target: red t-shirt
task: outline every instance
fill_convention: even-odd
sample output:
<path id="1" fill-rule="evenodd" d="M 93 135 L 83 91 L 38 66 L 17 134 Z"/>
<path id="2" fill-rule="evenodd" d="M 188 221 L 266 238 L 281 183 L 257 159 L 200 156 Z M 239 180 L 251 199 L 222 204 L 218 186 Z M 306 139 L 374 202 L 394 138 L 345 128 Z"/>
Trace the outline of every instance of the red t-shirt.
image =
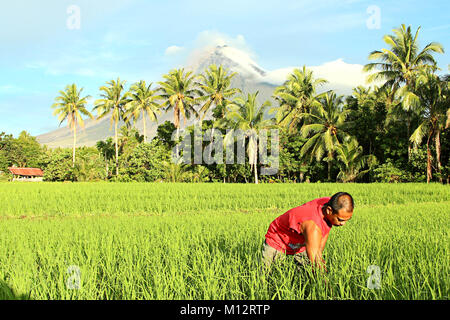
<path id="1" fill-rule="evenodd" d="M 322 210 L 323 205 L 329 201 L 331 197 L 324 197 L 306 203 L 300 206 L 291 209 L 276 219 L 271 223 L 265 236 L 267 244 L 274 248 L 287 254 L 294 254 L 306 250 L 304 236 L 302 235 L 301 224 L 305 221 L 311 220 L 315 222 L 322 231 L 322 237 L 329 233 L 331 226 L 325 221 L 321 208 Z"/>

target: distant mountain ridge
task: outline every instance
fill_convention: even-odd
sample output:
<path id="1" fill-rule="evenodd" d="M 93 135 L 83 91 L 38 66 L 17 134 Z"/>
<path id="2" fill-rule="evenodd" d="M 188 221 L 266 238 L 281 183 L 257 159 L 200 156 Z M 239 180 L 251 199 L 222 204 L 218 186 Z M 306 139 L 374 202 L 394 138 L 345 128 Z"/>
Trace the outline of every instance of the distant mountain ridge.
<path id="1" fill-rule="evenodd" d="M 276 86 L 257 82 L 259 77 L 263 76 L 267 73 L 254 62 L 250 60 L 246 54 L 236 49 L 226 46 L 218 46 L 212 49 L 208 49 L 203 51 L 199 58 L 192 61 L 184 68 L 190 70 L 197 74 L 201 73 L 212 64 L 220 65 L 232 72 L 237 72 L 231 83 L 232 87 L 240 88 L 244 94 L 259 91 L 258 97 L 258 101 L 273 100 L 271 96 Z M 113 130 L 110 130 L 110 117 L 106 117 L 99 120 L 93 120 L 87 119 L 85 122 L 85 127 L 77 132 L 77 146 L 94 146 L 97 141 L 106 139 L 114 135 Z M 73 147 L 73 135 L 71 131 L 68 127 L 61 127 L 59 129 L 37 136 L 39 143 L 44 144 L 51 148 L 64 147 Z M 146 132 L 149 139 L 152 139 L 156 134 L 157 126 L 167 121 L 173 121 L 173 113 L 169 112 L 163 113 L 158 118 L 158 123 L 147 121 Z M 143 128 L 142 121 L 138 120 L 134 126 L 143 134 Z M 186 123 L 187 126 L 192 125 L 196 120 L 192 117 Z M 119 127 L 125 124 L 120 122 Z"/>
<path id="2" fill-rule="evenodd" d="M 243 51 L 229 46 L 224 45 L 204 49 L 191 58 L 185 67 L 186 70 L 190 70 L 197 74 L 203 73 L 211 64 L 221 65 L 230 72 L 238 72 L 231 81 L 231 86 L 241 89 L 244 95 L 258 91 L 257 102 L 262 103 L 267 100 L 271 102 L 273 107 L 277 105 L 272 97 L 274 89 L 283 82 L 287 75 L 292 71 L 293 67 L 270 71 L 266 71 L 250 58 L 248 54 Z M 337 60 L 317 67 L 311 67 L 317 77 L 324 77 L 324 73 L 328 71 L 332 81 L 323 87 L 321 91 L 332 89 L 341 94 L 349 94 L 353 86 L 363 80 L 359 79 L 353 83 L 346 83 L 341 80 L 346 73 L 346 69 L 352 70 L 358 76 L 362 66 L 346 64 L 341 58 Z M 104 140 L 114 135 L 114 131 L 110 129 L 110 118 L 106 117 L 99 120 L 85 120 L 85 129 L 77 130 L 77 146 L 94 146 L 97 141 Z M 37 136 L 39 143 L 44 144 L 51 148 L 64 147 L 73 147 L 73 136 L 71 130 L 67 127 L 63 127 L 56 130 Z M 163 112 L 156 123 L 148 121 L 146 128 L 147 138 L 152 139 L 156 134 L 157 126 L 167 121 L 173 121 L 173 112 Z M 136 129 L 143 133 L 142 121 L 138 120 L 135 124 Z M 187 126 L 191 125 L 197 120 L 192 117 L 186 122 Z M 204 119 L 209 119 L 208 114 Z M 124 124 L 120 122 L 119 127 Z"/>

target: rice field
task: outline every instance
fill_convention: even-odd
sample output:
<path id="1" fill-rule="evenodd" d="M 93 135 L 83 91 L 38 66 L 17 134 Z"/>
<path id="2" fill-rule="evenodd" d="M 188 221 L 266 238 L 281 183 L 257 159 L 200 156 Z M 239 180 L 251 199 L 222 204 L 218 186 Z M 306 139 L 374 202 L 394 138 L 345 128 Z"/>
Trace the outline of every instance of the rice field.
<path id="1" fill-rule="evenodd" d="M 449 236 L 450 190 L 448 186 L 436 184 L 219 184 L 103 183 L 0 183 L 0 299 L 164 299 L 213 300 L 382 299 L 432 299 L 447 300 L 449 296 Z M 299 272 L 291 258 L 278 263 L 268 272 L 263 270 L 260 261 L 264 236 L 271 221 L 289 209 L 318 197 L 329 196 L 338 191 L 350 192 L 356 201 L 353 219 L 343 227 L 332 229 L 324 253 L 328 274 L 312 274 L 308 270 Z"/>

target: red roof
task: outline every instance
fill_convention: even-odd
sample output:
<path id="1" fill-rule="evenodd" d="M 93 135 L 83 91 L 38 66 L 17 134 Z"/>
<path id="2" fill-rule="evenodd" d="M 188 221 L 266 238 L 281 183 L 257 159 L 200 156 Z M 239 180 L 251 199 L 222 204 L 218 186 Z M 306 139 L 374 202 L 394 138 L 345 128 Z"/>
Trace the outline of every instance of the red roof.
<path id="1" fill-rule="evenodd" d="M 8 168 L 11 173 L 15 175 L 28 176 L 36 176 L 41 177 L 43 176 L 43 172 L 41 169 L 37 168 L 23 168 L 12 167 Z"/>

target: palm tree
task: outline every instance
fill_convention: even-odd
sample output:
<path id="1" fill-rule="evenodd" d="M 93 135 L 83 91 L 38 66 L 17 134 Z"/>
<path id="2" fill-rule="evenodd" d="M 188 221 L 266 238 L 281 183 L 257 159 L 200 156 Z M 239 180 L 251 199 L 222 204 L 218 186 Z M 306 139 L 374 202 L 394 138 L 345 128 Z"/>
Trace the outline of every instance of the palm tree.
<path id="1" fill-rule="evenodd" d="M 337 147 L 337 160 L 339 160 L 338 165 L 340 169 L 337 179 L 345 183 L 348 182 L 352 182 L 366 174 L 376 162 L 376 157 L 373 155 L 363 155 L 363 150 L 361 146 L 359 146 L 358 141 L 354 138 L 349 138 L 351 139 L 346 139 L 339 149 Z M 368 164 L 369 168 L 365 170 L 361 170 Z"/>
<path id="2" fill-rule="evenodd" d="M 163 75 L 165 82 L 157 82 L 161 87 L 160 89 L 162 93 L 161 96 L 164 102 L 161 106 L 166 112 L 171 109 L 173 109 L 174 115 L 174 124 L 176 128 L 177 140 L 179 139 L 180 118 L 182 117 L 186 125 L 186 119 L 190 118 L 191 113 L 193 113 L 197 116 L 198 114 L 194 107 L 198 102 L 198 97 L 202 94 L 197 88 L 194 81 L 195 77 L 191 71 L 184 72 L 184 68 L 180 69 L 171 70 L 168 75 Z M 178 155 L 178 140 L 175 148 Z"/>
<path id="3" fill-rule="evenodd" d="M 441 173 L 441 163 L 440 158 L 441 154 L 440 133 L 447 127 L 448 115 L 450 114 L 449 85 L 447 81 L 442 80 L 436 75 L 429 71 L 425 71 L 417 79 L 417 87 L 416 92 L 421 102 L 422 110 L 422 121 L 418 127 L 409 138 L 416 148 L 426 136 L 427 156 L 427 184 L 432 178 L 432 161 L 430 145 L 433 138 L 435 142 L 436 157 L 438 172 Z"/>
<path id="4" fill-rule="evenodd" d="M 73 162 L 72 166 L 75 167 L 75 159 L 77 124 L 84 128 L 84 121 L 81 115 L 85 115 L 92 119 L 93 118 L 92 114 L 86 109 L 87 100 L 91 97 L 89 96 L 81 97 L 81 93 L 83 89 L 78 90 L 76 84 L 66 86 L 65 91 L 59 91 L 60 96 L 56 97 L 55 102 L 52 106 L 54 110 L 53 115 L 58 115 L 58 119 L 60 122 L 60 126 L 66 119 L 70 129 L 73 130 Z"/>
<path id="5" fill-rule="evenodd" d="M 99 120 L 107 115 L 111 114 L 111 127 L 114 122 L 115 128 L 114 132 L 115 150 L 115 157 L 116 175 L 118 175 L 118 123 L 124 119 L 125 109 L 125 105 L 129 102 L 127 99 L 127 95 L 124 91 L 124 85 L 126 81 L 121 81 L 119 77 L 117 80 L 112 80 L 106 83 L 108 85 L 100 87 L 100 91 L 105 92 L 100 95 L 102 98 L 95 101 L 95 105 L 94 110 L 98 111 L 97 112 L 98 118 Z"/>
<path id="6" fill-rule="evenodd" d="M 182 182 L 186 181 L 189 177 L 189 175 L 188 166 L 182 163 L 176 163 L 163 161 L 162 164 L 163 172 L 165 179 L 169 181 L 170 182 Z"/>
<path id="7" fill-rule="evenodd" d="M 201 81 L 196 83 L 202 92 L 202 96 L 199 99 L 206 102 L 200 107 L 199 113 L 203 113 L 201 120 L 202 121 L 210 108 L 214 105 L 216 107 L 213 111 L 213 117 L 217 119 L 224 119 L 226 109 L 226 105 L 230 102 L 229 99 L 236 94 L 243 92 L 238 88 L 230 88 L 232 78 L 238 73 L 235 72 L 228 75 L 228 70 L 224 69 L 222 65 L 218 67 L 214 64 L 209 66 L 205 73 L 198 76 Z M 212 137 L 214 137 L 214 131 L 218 124 L 219 123 L 215 123 L 212 129 Z M 224 183 L 226 180 L 226 163 L 225 161 L 224 166 L 225 173 L 224 178 Z"/>
<path id="8" fill-rule="evenodd" d="M 419 104 L 418 98 L 413 92 L 412 87 L 416 78 L 421 70 L 436 66 L 436 62 L 432 55 L 434 53 L 445 53 L 442 45 L 436 42 L 432 42 L 427 45 L 421 50 L 419 50 L 418 42 L 419 26 L 414 36 L 410 28 L 402 24 L 400 28 L 393 29 L 394 35 L 384 35 L 383 40 L 391 49 L 382 49 L 371 52 L 369 56 L 369 60 L 382 60 L 380 62 L 365 64 L 364 71 L 369 72 L 375 70 L 380 70 L 368 76 L 367 82 L 384 81 L 383 87 L 388 87 L 392 88 L 392 93 L 387 104 L 389 105 L 396 94 L 402 98 L 402 105 L 406 114 L 407 136 L 409 140 L 411 125 L 411 117 L 413 116 L 414 110 Z M 411 148 L 408 143 L 408 158 L 409 160 Z"/>
<path id="9" fill-rule="evenodd" d="M 148 142 L 147 141 L 146 128 L 146 113 L 150 121 L 157 122 L 157 114 L 161 114 L 160 109 L 159 111 L 160 105 L 156 101 L 162 98 L 160 97 L 162 96 L 156 95 L 157 90 L 151 90 L 152 82 L 147 86 L 146 81 L 141 81 L 131 86 L 130 91 L 128 94 L 129 102 L 125 106 L 126 111 L 125 120 L 128 122 L 132 116 L 136 122 L 142 114 L 143 129 L 144 131 L 144 143 Z"/>
<path id="10" fill-rule="evenodd" d="M 328 180 L 331 181 L 331 163 L 334 158 L 337 148 L 339 148 L 344 138 L 348 136 L 346 132 L 346 120 L 349 110 L 342 110 L 343 96 L 338 96 L 333 92 L 327 92 L 324 98 L 320 99 L 321 103 L 313 106 L 310 113 L 300 115 L 305 118 L 305 123 L 301 128 L 300 132 L 304 138 L 310 137 L 300 150 L 300 157 L 311 161 L 314 157 L 318 162 L 322 159 L 325 153 L 327 154 L 328 170 Z"/>
<path id="11" fill-rule="evenodd" d="M 277 120 L 278 124 L 288 127 L 290 132 L 296 131 L 297 126 L 301 121 L 301 114 L 308 113 L 311 109 L 313 107 L 319 104 L 319 98 L 325 94 L 316 94 L 317 88 L 328 82 L 324 79 L 314 79 L 312 71 L 308 70 L 304 65 L 302 70 L 298 69 L 294 69 L 282 86 L 277 87 L 274 92 L 274 99 L 279 102 L 279 108 L 277 114 Z"/>
<path id="12" fill-rule="evenodd" d="M 378 89 L 376 86 L 372 92 L 370 87 L 368 88 L 361 86 L 357 86 L 357 87 L 353 89 L 353 93 L 352 94 L 356 99 L 360 107 L 371 109 L 372 107 L 373 109 L 376 104 L 376 96 L 375 91 L 376 93 Z"/>
<path id="13" fill-rule="evenodd" d="M 101 153 L 104 156 L 106 176 L 107 178 L 109 175 L 109 161 L 114 158 L 114 154 L 115 150 L 114 143 L 111 137 L 110 137 L 104 141 L 102 140 L 97 142 L 96 145 L 97 148 Z"/>
<path id="14" fill-rule="evenodd" d="M 196 84 L 200 89 L 202 93 L 200 100 L 206 102 L 200 107 L 199 113 L 202 113 L 201 120 L 203 120 L 208 111 L 213 105 L 217 107 L 228 101 L 229 98 L 238 93 L 242 93 L 240 89 L 236 88 L 230 88 L 232 78 L 237 74 L 236 72 L 229 74 L 227 69 L 224 69 L 222 65 L 218 67 L 213 64 L 206 69 L 204 74 L 199 75 L 200 82 L 196 82 Z"/>
<path id="15" fill-rule="evenodd" d="M 270 102 L 266 101 L 258 107 L 256 99 L 258 92 L 252 94 L 248 94 L 247 99 L 240 97 L 236 98 L 227 106 L 229 110 L 226 115 L 226 123 L 231 127 L 225 138 L 225 141 L 229 141 L 235 132 L 239 130 L 245 134 L 243 141 L 245 145 L 245 138 L 248 137 L 249 141 L 247 151 L 249 159 L 249 163 L 252 167 L 254 172 L 255 184 L 258 184 L 257 164 L 258 148 L 258 137 L 260 130 L 274 127 L 274 119 L 264 119 L 264 115 L 267 108 L 270 104 Z"/>
<path id="16" fill-rule="evenodd" d="M 128 126 L 125 125 L 119 128 L 118 141 L 118 147 L 121 154 L 122 155 L 126 155 L 133 151 L 134 148 L 138 145 L 143 142 L 144 138 L 139 132 L 136 128 L 132 128 Z"/>

